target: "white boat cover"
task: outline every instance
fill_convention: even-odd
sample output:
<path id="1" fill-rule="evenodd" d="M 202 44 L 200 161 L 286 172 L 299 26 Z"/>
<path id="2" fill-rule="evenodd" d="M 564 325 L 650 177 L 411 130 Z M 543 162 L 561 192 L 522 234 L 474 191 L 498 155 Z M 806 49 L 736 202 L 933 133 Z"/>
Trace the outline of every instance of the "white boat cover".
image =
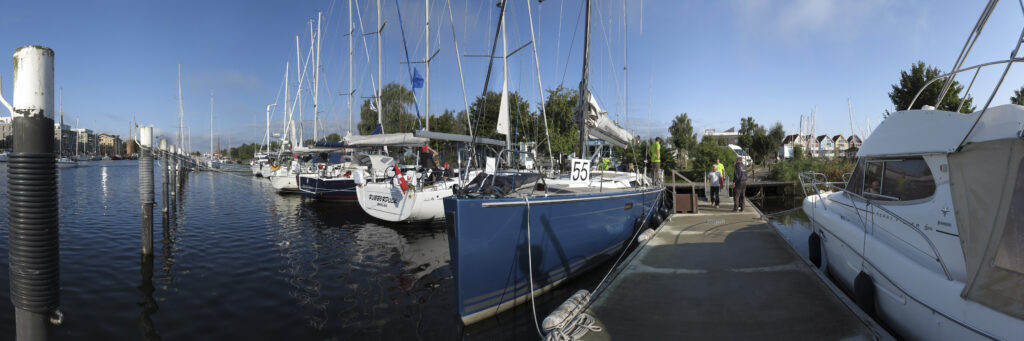
<path id="1" fill-rule="evenodd" d="M 621 148 L 628 147 L 633 138 L 632 135 L 626 130 L 608 118 L 608 113 L 600 108 L 594 96 L 591 93 L 588 103 L 587 124 L 590 129 L 588 129 L 590 136 L 606 141 Z"/>
<path id="2" fill-rule="evenodd" d="M 1005 138 L 996 140 L 967 144 L 960 152 L 949 155 L 950 185 L 958 228 L 966 263 L 967 277 L 961 296 L 1020 319 L 1024 319 L 1024 141 L 1018 138 Z"/>
<path id="3" fill-rule="evenodd" d="M 450 141 L 468 143 L 472 142 L 473 137 L 465 135 L 454 134 L 429 131 L 418 130 L 413 133 L 415 137 L 421 137 L 431 139 Z M 478 137 L 476 139 L 476 143 L 500 146 L 504 146 L 505 142 L 500 140 Z"/>
<path id="4" fill-rule="evenodd" d="M 864 142 L 857 157 L 887 155 L 898 155 L 954 152 L 977 118 L 980 112 L 962 114 L 948 111 L 928 110 L 908 110 L 894 113 L 880 124 Z M 986 141 L 1005 138 L 1017 137 L 1024 123 L 1024 106 L 1009 104 L 989 108 L 968 139 L 967 143 Z"/>
<path id="5" fill-rule="evenodd" d="M 410 147 L 421 146 L 427 143 L 428 139 L 420 137 L 416 137 L 411 133 L 390 133 L 386 134 L 364 135 L 349 135 L 345 137 L 345 143 L 349 146 L 353 147 L 368 146 L 403 146 Z"/>
<path id="6" fill-rule="evenodd" d="M 394 167 L 395 161 L 392 157 L 384 155 L 372 155 L 362 154 L 357 157 L 358 163 L 361 165 L 368 167 L 375 172 L 381 172 L 386 169 Z"/>

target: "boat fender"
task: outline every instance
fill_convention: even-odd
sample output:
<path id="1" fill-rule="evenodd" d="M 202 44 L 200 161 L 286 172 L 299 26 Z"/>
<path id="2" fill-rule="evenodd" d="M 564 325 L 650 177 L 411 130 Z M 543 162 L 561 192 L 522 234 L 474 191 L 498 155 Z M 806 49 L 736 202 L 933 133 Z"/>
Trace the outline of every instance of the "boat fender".
<path id="1" fill-rule="evenodd" d="M 659 214 L 655 213 L 651 215 L 651 226 L 656 228 L 656 227 L 660 226 L 663 220 L 661 216 Z"/>
<path id="2" fill-rule="evenodd" d="M 353 172 L 352 174 L 354 179 L 353 182 L 358 185 L 361 186 L 365 184 L 366 183 L 361 172 Z"/>
<path id="3" fill-rule="evenodd" d="M 872 318 L 876 318 L 875 305 L 875 287 L 871 277 L 862 270 L 856 277 L 854 281 L 854 299 L 856 304 L 867 314 Z"/>
<path id="4" fill-rule="evenodd" d="M 590 299 L 590 295 L 589 291 L 581 289 L 575 293 L 548 315 L 542 322 L 542 328 L 546 334 L 564 327 L 586 306 Z"/>
<path id="5" fill-rule="evenodd" d="M 663 220 L 664 220 L 668 217 L 669 213 L 669 208 L 665 207 L 666 206 L 661 206 L 658 210 L 658 212 Z"/>
<path id="6" fill-rule="evenodd" d="M 643 226 L 644 225 L 644 221 L 641 217 L 637 217 L 634 222 L 633 232 L 639 231 Z"/>
<path id="7" fill-rule="evenodd" d="M 811 262 L 816 266 L 814 267 L 820 268 L 822 263 L 821 260 L 821 240 L 820 235 L 816 233 L 812 233 L 808 238 L 808 242 L 809 258 Z"/>
<path id="8" fill-rule="evenodd" d="M 654 236 L 655 232 L 653 229 L 647 228 L 649 229 L 644 230 L 638 237 L 637 239 L 638 243 L 642 243 L 648 240 L 652 237 Z"/>

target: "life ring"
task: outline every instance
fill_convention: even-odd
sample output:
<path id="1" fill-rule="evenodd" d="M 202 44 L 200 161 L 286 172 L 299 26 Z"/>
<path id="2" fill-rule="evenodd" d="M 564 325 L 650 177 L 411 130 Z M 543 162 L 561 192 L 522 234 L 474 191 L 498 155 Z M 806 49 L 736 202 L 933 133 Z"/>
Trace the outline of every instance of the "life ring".
<path id="1" fill-rule="evenodd" d="M 271 169 L 275 171 L 279 169 L 280 168 L 280 164 L 276 162 L 272 162 L 274 163 L 271 163 Z"/>

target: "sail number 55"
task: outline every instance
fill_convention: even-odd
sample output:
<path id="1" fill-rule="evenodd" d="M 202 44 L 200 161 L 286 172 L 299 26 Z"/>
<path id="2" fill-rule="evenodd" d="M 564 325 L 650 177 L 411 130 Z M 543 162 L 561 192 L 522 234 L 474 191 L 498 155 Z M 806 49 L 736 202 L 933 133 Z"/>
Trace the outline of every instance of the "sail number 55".
<path id="1" fill-rule="evenodd" d="M 590 169 L 591 160 L 581 159 L 572 159 L 571 178 L 571 182 L 576 183 L 589 183 Z"/>

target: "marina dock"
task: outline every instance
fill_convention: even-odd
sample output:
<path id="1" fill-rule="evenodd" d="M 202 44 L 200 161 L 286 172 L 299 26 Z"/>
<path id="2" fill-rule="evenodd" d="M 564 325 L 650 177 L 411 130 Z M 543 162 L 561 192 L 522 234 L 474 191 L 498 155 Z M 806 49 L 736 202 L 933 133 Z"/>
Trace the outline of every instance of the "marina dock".
<path id="1" fill-rule="evenodd" d="M 594 317 L 602 331 L 586 333 L 584 340 L 769 339 L 803 339 L 826 340 L 849 339 L 893 339 L 890 335 L 865 314 L 821 273 L 795 252 L 748 201 L 744 212 L 732 212 L 731 198 L 723 196 L 720 209 L 713 208 L 706 202 L 700 202 L 700 214 L 675 214 L 659 228 L 651 240 L 626 260 L 608 286 L 596 293 L 587 313 Z"/>

